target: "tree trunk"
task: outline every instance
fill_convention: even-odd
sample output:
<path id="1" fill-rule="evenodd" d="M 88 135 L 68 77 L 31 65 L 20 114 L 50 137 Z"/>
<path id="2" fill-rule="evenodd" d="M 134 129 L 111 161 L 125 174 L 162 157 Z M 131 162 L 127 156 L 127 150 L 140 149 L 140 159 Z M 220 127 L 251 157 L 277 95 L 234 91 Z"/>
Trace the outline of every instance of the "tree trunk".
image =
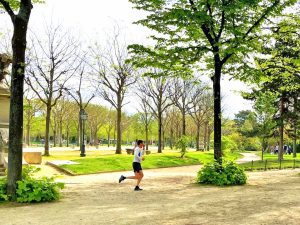
<path id="1" fill-rule="evenodd" d="M 56 147 L 57 134 L 56 133 L 56 127 L 55 125 L 53 132 L 53 147 Z"/>
<path id="2" fill-rule="evenodd" d="M 30 147 L 30 128 L 31 128 L 30 124 L 30 120 L 27 120 L 26 129 L 26 141 L 25 141 L 28 147 L 29 145 Z"/>
<path id="3" fill-rule="evenodd" d="M 45 138 L 45 150 L 44 154 L 45 156 L 49 156 L 50 155 L 49 152 L 49 147 L 50 127 L 51 110 L 51 106 L 49 105 L 47 105 L 46 114 L 46 123 Z"/>
<path id="4" fill-rule="evenodd" d="M 200 145 L 199 147 L 200 137 L 200 126 L 198 123 L 197 125 L 196 140 L 196 151 L 200 151 Z"/>
<path id="5" fill-rule="evenodd" d="M 145 138 L 146 150 L 150 149 L 148 148 L 149 144 L 149 127 L 148 129 L 149 126 L 146 122 L 145 127 Z"/>
<path id="6" fill-rule="evenodd" d="M 82 121 L 80 117 L 80 112 L 84 109 L 80 109 L 79 114 L 79 121 L 78 119 L 79 125 L 79 141 L 80 151 L 82 154 L 84 150 L 83 147 L 83 140 L 84 142 L 83 137 L 83 125 Z"/>
<path id="7" fill-rule="evenodd" d="M 296 142 L 297 140 L 297 119 L 294 119 L 293 124 L 293 157 L 296 158 L 297 146 Z M 294 108 L 296 112 L 298 100 L 296 96 L 294 99 Z"/>
<path id="8" fill-rule="evenodd" d="M 66 147 L 69 147 L 69 127 L 67 127 L 66 134 Z"/>
<path id="9" fill-rule="evenodd" d="M 63 131 L 62 126 L 62 121 L 60 121 L 59 124 L 59 147 L 60 147 L 64 146 L 62 144 L 62 129 Z"/>
<path id="10" fill-rule="evenodd" d="M 280 136 L 279 147 L 278 160 L 282 160 L 283 158 L 283 140 L 284 142 L 283 138 L 284 126 L 283 119 L 284 103 L 284 98 L 282 97 L 280 101 L 280 123 L 279 132 Z"/>
<path id="11" fill-rule="evenodd" d="M 221 90 L 220 82 L 221 72 L 221 66 L 219 63 L 215 63 L 215 73 L 213 79 L 213 84 L 214 104 L 214 159 L 220 162 L 221 163 L 222 162 L 221 139 Z"/>
<path id="12" fill-rule="evenodd" d="M 203 142 L 204 140 L 204 150 L 207 151 L 208 149 L 208 142 L 207 144 L 208 140 L 207 141 L 208 137 L 208 122 L 205 122 L 204 127 L 204 137 Z"/>
<path id="13" fill-rule="evenodd" d="M 297 138 L 296 134 L 297 135 L 296 121 L 294 123 L 293 134 L 294 132 L 293 143 L 293 157 L 296 158 L 297 152 L 296 154 L 297 150 L 297 143 L 296 145 Z"/>
<path id="14" fill-rule="evenodd" d="M 158 112 L 158 153 L 162 153 L 162 113 L 160 112 Z"/>
<path id="15" fill-rule="evenodd" d="M 110 133 L 108 133 L 108 149 L 110 146 Z"/>
<path id="16" fill-rule="evenodd" d="M 19 15 L 14 16 L 12 20 L 14 27 L 14 31 L 12 41 L 13 58 L 12 63 L 11 83 L 11 87 L 9 125 L 9 140 L 8 163 L 7 189 L 7 193 L 13 200 L 16 199 L 16 187 L 17 181 L 22 179 L 22 150 L 23 128 L 23 101 L 24 79 L 25 60 L 26 40 L 27 28 L 32 6 L 31 1 L 23 1 L 20 5 Z"/>
<path id="17" fill-rule="evenodd" d="M 186 115 L 185 110 L 182 110 L 182 135 L 185 136 L 186 134 Z"/>
<path id="18" fill-rule="evenodd" d="M 116 133 L 116 128 L 117 126 L 115 121 L 114 135 L 113 147 L 114 146 L 115 147 Z"/>
<path id="19" fill-rule="evenodd" d="M 121 138 L 122 140 L 121 127 L 121 106 L 122 105 L 118 104 L 117 113 L 117 139 L 116 152 L 114 153 L 119 154 L 121 154 L 121 140 L 122 142 Z"/>

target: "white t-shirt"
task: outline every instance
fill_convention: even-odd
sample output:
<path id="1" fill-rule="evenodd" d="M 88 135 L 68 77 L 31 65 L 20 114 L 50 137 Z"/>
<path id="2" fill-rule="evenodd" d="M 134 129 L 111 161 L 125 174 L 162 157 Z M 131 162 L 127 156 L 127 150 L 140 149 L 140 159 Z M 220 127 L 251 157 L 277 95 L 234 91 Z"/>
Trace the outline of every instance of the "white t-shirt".
<path id="1" fill-rule="evenodd" d="M 140 148 L 137 146 L 136 148 L 135 146 L 134 153 L 134 158 L 133 162 L 137 162 L 140 163 L 142 162 L 143 150 L 144 149 Z"/>

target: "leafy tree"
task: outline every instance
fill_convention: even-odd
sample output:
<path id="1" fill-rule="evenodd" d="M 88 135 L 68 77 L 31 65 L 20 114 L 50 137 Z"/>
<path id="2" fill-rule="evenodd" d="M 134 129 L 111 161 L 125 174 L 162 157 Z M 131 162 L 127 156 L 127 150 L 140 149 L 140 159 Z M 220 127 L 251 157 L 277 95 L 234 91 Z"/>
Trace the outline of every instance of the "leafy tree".
<path id="1" fill-rule="evenodd" d="M 7 194 L 14 199 L 16 198 L 16 189 L 17 181 L 22 179 L 22 146 L 23 124 L 23 98 L 24 82 L 25 60 L 25 55 L 27 40 L 26 36 L 31 12 L 33 7 L 32 3 L 43 2 L 39 0 L 0 0 L 0 10 L 4 9 L 10 17 L 13 25 L 12 50 L 12 61 L 11 84 L 11 88 L 9 130 L 9 142 L 8 165 L 8 175 Z"/>
<path id="2" fill-rule="evenodd" d="M 248 98 L 259 99 L 261 95 L 267 96 L 274 101 L 273 104 L 277 107 L 277 111 L 274 112 L 274 118 L 279 128 L 279 132 L 280 138 L 278 159 L 283 159 L 283 143 L 284 129 L 290 120 L 292 119 L 295 129 L 299 115 L 298 105 L 296 100 L 299 96 L 300 84 L 300 65 L 299 61 L 300 47 L 300 40 L 299 42 L 300 33 L 299 24 L 300 18 L 293 16 L 293 19 L 286 19 L 281 21 L 272 27 L 273 33 L 269 35 L 272 37 L 263 42 L 261 47 L 264 57 L 258 56 L 256 58 L 256 64 L 257 68 L 252 70 L 257 74 L 249 81 L 257 85 L 257 86 L 249 96 L 248 94 Z M 296 133 L 296 128 L 293 132 Z"/>
<path id="3" fill-rule="evenodd" d="M 205 62 L 211 73 L 211 78 L 213 82 L 214 102 L 214 158 L 221 161 L 221 92 L 220 81 L 223 70 L 235 69 L 238 62 L 254 49 L 256 42 L 257 35 L 260 31 L 261 24 L 265 21 L 265 19 L 280 13 L 286 7 L 295 3 L 297 0 L 293 0 L 239 1 L 217 0 L 202 1 L 188 0 L 151 0 L 147 1 L 141 0 L 130 0 L 136 8 L 147 12 L 146 18 L 136 22 L 157 32 L 151 37 L 157 42 L 154 48 L 147 47 L 140 45 L 132 45 L 131 50 L 137 59 L 135 63 L 143 68 L 147 66 L 165 69 L 171 68 L 175 71 L 180 70 L 195 62 Z"/>

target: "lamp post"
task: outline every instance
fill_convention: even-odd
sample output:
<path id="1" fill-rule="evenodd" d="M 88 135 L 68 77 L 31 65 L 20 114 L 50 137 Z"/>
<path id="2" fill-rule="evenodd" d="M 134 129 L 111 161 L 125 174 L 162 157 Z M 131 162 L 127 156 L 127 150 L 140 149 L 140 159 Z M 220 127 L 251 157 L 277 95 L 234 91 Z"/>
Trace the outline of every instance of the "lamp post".
<path id="1" fill-rule="evenodd" d="M 80 121 L 82 129 L 81 139 L 81 143 L 80 150 L 81 151 L 80 155 L 81 157 L 85 157 L 86 156 L 85 151 L 85 122 L 88 118 L 88 114 L 86 113 L 84 109 L 80 109 Z"/>

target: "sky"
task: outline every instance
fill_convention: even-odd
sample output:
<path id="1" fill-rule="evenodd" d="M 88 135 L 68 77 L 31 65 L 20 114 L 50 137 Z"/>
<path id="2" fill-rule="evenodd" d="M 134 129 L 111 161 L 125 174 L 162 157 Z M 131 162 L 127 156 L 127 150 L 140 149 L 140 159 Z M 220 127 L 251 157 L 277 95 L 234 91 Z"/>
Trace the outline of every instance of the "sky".
<path id="1" fill-rule="evenodd" d="M 34 6 L 31 17 L 29 27 L 31 31 L 40 32 L 46 24 L 50 24 L 52 20 L 54 24 L 62 24 L 64 28 L 70 29 L 84 43 L 105 42 L 107 38 L 107 34 L 111 33 L 114 27 L 120 27 L 121 32 L 128 44 L 135 43 L 151 43 L 147 38 L 151 33 L 151 31 L 141 26 L 132 23 L 145 17 L 145 13 L 132 8 L 132 4 L 125 0 L 86 0 L 82 1 L 76 0 L 46 0 L 44 4 Z M 225 75 L 221 82 L 222 96 L 224 96 L 222 104 L 224 111 L 223 115 L 233 119 L 235 114 L 242 110 L 252 109 L 252 103 L 240 97 L 239 91 L 248 89 L 242 82 L 231 80 Z M 0 16 L 0 33 L 6 30 L 12 30 L 11 22 L 7 14 L 2 13 Z M 128 113 L 134 113 L 136 110 L 133 97 L 130 97 L 130 103 L 126 105 L 124 109 Z"/>

